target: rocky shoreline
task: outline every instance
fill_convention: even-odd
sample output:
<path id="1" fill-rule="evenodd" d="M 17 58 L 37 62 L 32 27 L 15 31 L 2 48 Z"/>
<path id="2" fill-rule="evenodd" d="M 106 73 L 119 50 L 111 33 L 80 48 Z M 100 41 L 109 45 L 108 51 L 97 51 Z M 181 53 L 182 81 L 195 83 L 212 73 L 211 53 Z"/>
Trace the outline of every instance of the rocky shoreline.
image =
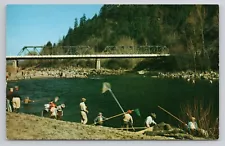
<path id="1" fill-rule="evenodd" d="M 91 68 L 84 68 L 68 67 L 64 68 L 58 67 L 60 68 L 28 68 L 23 70 L 19 69 L 13 73 L 11 73 L 7 72 L 8 79 L 9 81 L 14 80 L 28 79 L 39 78 L 88 78 L 89 76 L 104 75 L 120 75 L 125 73 L 127 71 L 125 70 L 116 70 L 104 69 L 98 70 Z"/>
<path id="2" fill-rule="evenodd" d="M 103 69 L 98 70 L 91 68 L 82 68 L 72 67 L 68 66 L 70 67 L 47 68 L 35 68 L 17 69 L 16 71 L 12 72 L 6 72 L 7 80 L 11 81 L 12 80 L 30 79 L 37 78 L 86 78 L 95 76 L 100 75 L 120 75 L 128 73 L 132 73 L 142 75 L 146 77 L 161 78 L 162 78 L 183 79 L 189 82 L 195 83 L 197 79 L 198 80 L 206 80 L 210 83 L 212 83 L 219 80 L 219 72 L 213 71 L 196 72 L 192 71 L 169 72 L 151 71 L 143 70 L 137 71 L 125 70 L 121 69 L 117 70 L 106 69 L 102 68 Z"/>
<path id="3" fill-rule="evenodd" d="M 153 73 L 150 71 L 141 70 L 143 71 L 138 71 L 138 74 L 143 75 L 149 76 L 147 75 L 149 75 L 154 78 L 166 78 L 179 79 L 183 79 L 189 82 L 195 83 L 197 79 L 198 80 L 205 80 L 209 82 L 209 83 L 213 83 L 213 81 L 218 81 L 219 79 L 219 72 L 211 71 L 198 72 L 190 71 L 171 72 L 156 72 Z"/>

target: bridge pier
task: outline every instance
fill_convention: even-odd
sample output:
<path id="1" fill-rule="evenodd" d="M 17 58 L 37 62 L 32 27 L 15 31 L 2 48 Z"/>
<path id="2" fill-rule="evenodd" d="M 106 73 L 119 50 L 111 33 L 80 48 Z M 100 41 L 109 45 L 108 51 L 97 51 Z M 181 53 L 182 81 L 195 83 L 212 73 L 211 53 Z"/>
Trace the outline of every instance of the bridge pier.
<path id="1" fill-rule="evenodd" d="M 17 69 L 18 67 L 18 60 L 13 60 L 13 64 L 12 62 L 13 68 Z"/>
<path id="2" fill-rule="evenodd" d="M 96 69 L 99 70 L 100 70 L 101 67 L 100 60 L 98 57 L 96 60 Z"/>

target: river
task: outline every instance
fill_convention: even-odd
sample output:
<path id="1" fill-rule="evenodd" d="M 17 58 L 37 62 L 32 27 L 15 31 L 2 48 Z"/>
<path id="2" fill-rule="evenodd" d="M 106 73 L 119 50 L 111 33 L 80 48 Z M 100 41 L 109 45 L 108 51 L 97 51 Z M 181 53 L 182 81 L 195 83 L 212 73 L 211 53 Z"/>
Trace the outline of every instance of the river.
<path id="1" fill-rule="evenodd" d="M 8 81 L 8 87 L 12 87 L 18 85 L 20 88 L 20 92 L 23 97 L 29 96 L 35 102 L 26 107 L 22 105 L 21 112 L 29 113 L 31 114 L 40 115 L 45 103 L 57 96 L 61 97 L 59 102 L 67 104 L 64 110 L 64 115 L 63 120 L 75 122 L 80 122 L 80 113 L 79 106 L 80 100 L 83 96 L 87 99 L 86 104 L 88 107 L 89 112 L 88 117 L 89 119 L 88 124 L 92 124 L 94 119 L 98 114 L 98 112 L 102 112 L 104 117 L 109 117 L 118 114 L 122 112 L 110 92 L 101 93 L 103 82 L 109 82 L 111 85 L 112 91 L 120 103 L 124 110 L 133 109 L 140 109 L 141 117 L 134 113 L 132 115 L 134 119 L 134 126 L 143 126 L 144 121 L 148 114 L 152 112 L 156 113 L 157 116 L 156 123 L 165 122 L 177 126 L 178 121 L 157 107 L 159 105 L 176 116 L 181 115 L 180 105 L 189 102 L 191 102 L 195 99 L 204 100 L 205 104 L 211 102 L 214 106 L 214 115 L 216 118 L 219 114 L 219 83 L 217 80 L 211 84 L 207 81 L 203 80 L 197 80 L 195 84 L 193 84 L 182 79 L 174 79 L 156 78 L 146 77 L 142 75 L 130 74 L 128 75 L 106 76 L 97 76 L 84 79 L 74 78 L 63 78 L 57 79 L 53 78 L 35 79 L 12 81 Z M 105 126 L 116 127 L 120 127 L 121 123 L 121 117 L 118 117 L 105 122 Z"/>

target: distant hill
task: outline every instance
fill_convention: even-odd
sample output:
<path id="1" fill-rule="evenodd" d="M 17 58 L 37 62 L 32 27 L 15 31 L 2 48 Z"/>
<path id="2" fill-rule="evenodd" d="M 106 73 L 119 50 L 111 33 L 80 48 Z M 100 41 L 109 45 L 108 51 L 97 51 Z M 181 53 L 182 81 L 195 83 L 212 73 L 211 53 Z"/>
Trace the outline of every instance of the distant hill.
<path id="1" fill-rule="evenodd" d="M 119 42 L 124 38 L 129 38 L 133 40 L 136 45 L 165 45 L 169 47 L 174 44 L 181 44 L 187 47 L 186 43 L 190 38 L 197 39 L 201 45 L 201 29 L 203 29 L 204 34 L 205 46 L 207 49 L 211 44 L 212 46 L 214 41 L 218 40 L 218 5 L 203 5 L 205 6 L 197 5 L 104 5 L 101 9 L 98 15 L 97 14 L 91 19 L 87 20 L 85 14 L 80 19 L 80 25 L 77 24 L 77 19 L 75 17 L 74 28 L 69 28 L 68 32 L 62 40 L 62 44 L 65 46 L 84 45 L 88 45 L 94 47 L 96 51 L 102 51 L 106 46 L 113 45 L 121 45 L 126 42 Z M 199 34 L 200 36 L 195 36 L 194 33 Z"/>
<path id="2" fill-rule="evenodd" d="M 68 33 L 57 43 L 52 44 L 51 41 L 47 43 L 41 53 L 44 54 L 62 54 L 68 51 L 68 48 L 62 48 L 62 46 L 88 46 L 91 48 L 77 48 L 73 53 L 88 54 L 95 54 L 103 51 L 108 46 L 146 46 L 151 45 L 168 46 L 170 53 L 177 54 L 175 66 L 174 68 L 181 70 L 189 69 L 198 70 L 218 69 L 219 57 L 219 9 L 218 5 L 103 5 L 99 13 L 94 15 L 90 20 L 86 18 L 85 14 L 80 18 L 74 18 L 74 28 L 68 28 Z M 116 50 L 108 50 L 116 53 L 120 53 L 124 52 L 133 53 L 144 51 L 140 49 L 133 50 L 129 49 L 124 50 L 118 49 Z M 134 65 L 128 67 L 133 69 Z M 78 25 L 78 19 L 80 20 Z"/>

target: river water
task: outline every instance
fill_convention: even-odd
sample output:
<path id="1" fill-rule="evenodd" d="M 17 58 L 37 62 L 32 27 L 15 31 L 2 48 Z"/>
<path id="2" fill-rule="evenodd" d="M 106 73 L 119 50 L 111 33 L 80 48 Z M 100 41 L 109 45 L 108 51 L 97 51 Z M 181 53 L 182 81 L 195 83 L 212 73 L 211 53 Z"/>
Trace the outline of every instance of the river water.
<path id="1" fill-rule="evenodd" d="M 182 79 L 166 79 L 146 77 L 142 75 L 138 75 L 130 74 L 131 75 L 109 76 L 96 76 L 85 79 L 71 78 L 73 79 L 65 78 L 57 79 L 53 78 L 33 79 L 8 82 L 8 87 L 12 87 L 17 85 L 20 86 L 20 92 L 22 97 L 28 96 L 33 100 L 37 101 L 24 108 L 23 104 L 20 111 L 31 114 L 40 115 L 45 103 L 57 96 L 61 97 L 59 102 L 67 104 L 64 110 L 64 115 L 63 120 L 75 122 L 80 122 L 80 111 L 79 106 L 80 100 L 83 96 L 87 99 L 86 104 L 89 110 L 88 119 L 89 119 L 88 124 L 92 124 L 94 119 L 98 114 L 98 112 L 102 112 L 105 117 L 109 117 L 118 114 L 122 112 L 110 92 L 101 93 L 103 82 L 110 82 L 112 91 L 125 111 L 129 109 L 140 109 L 141 117 L 137 116 L 134 112 L 132 115 L 134 119 L 134 126 L 143 126 L 144 121 L 148 114 L 152 112 L 156 113 L 157 116 L 156 123 L 164 122 L 169 123 L 175 126 L 178 124 L 177 120 L 173 118 L 157 107 L 159 105 L 176 116 L 181 115 L 180 105 L 189 102 L 191 102 L 195 99 L 203 100 L 207 103 L 211 102 L 214 106 L 214 115 L 215 117 L 219 115 L 219 82 L 217 81 L 211 84 L 207 81 L 203 80 L 197 80 L 195 84 L 193 84 Z M 122 117 L 118 117 L 105 122 L 105 126 L 116 127 L 120 127 Z"/>

